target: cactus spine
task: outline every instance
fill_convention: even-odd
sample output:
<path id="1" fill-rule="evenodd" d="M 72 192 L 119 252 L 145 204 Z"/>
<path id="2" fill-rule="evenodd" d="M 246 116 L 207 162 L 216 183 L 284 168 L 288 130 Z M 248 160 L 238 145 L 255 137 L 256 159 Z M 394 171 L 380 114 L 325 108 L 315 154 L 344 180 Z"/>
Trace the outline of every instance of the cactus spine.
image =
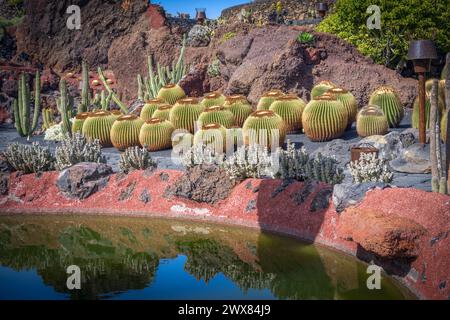
<path id="1" fill-rule="evenodd" d="M 195 134 L 193 139 L 194 145 L 202 143 L 205 145 L 213 146 L 215 151 L 219 153 L 223 152 L 226 147 L 226 128 L 217 123 L 211 123 L 206 125 L 205 125 L 199 130 Z"/>
<path id="2" fill-rule="evenodd" d="M 260 99 L 257 105 L 257 110 L 269 110 L 271 104 L 279 97 L 284 95 L 282 91 L 278 90 L 272 90 L 270 91 L 265 93 Z"/>
<path id="3" fill-rule="evenodd" d="M 347 90 L 342 88 L 335 87 L 333 88 L 332 88 L 327 91 L 328 93 L 335 94 L 338 100 L 342 102 L 343 105 L 347 112 L 348 118 L 348 122 L 347 129 L 351 128 L 353 123 L 356 119 L 356 116 L 358 112 L 358 106 L 356 98 L 354 97 L 352 93 Z"/>
<path id="4" fill-rule="evenodd" d="M 213 123 L 219 124 L 225 127 L 225 128 L 229 128 L 235 124 L 235 119 L 233 114 L 230 110 L 226 109 L 222 106 L 210 106 L 205 109 L 200 115 L 198 119 L 200 127 L 206 125 Z"/>
<path id="5" fill-rule="evenodd" d="M 285 122 L 287 133 L 295 133 L 299 132 L 302 128 L 302 114 L 304 109 L 306 105 L 304 101 L 295 95 L 285 95 L 277 98 L 271 105 L 269 109 L 279 115 L 283 120 Z"/>
<path id="6" fill-rule="evenodd" d="M 172 143 L 171 138 L 172 134 L 175 129 L 173 125 L 169 121 L 157 118 L 152 118 L 144 123 L 141 128 L 139 135 L 139 141 L 141 145 L 146 147 L 148 151 L 155 151 L 162 150 L 170 148 Z"/>
<path id="7" fill-rule="evenodd" d="M 269 148 L 280 147 L 283 145 L 286 134 L 286 130 L 284 122 L 281 117 L 270 110 L 259 110 L 252 113 L 245 121 L 243 128 L 244 144 L 249 145 L 258 144 Z"/>
<path id="8" fill-rule="evenodd" d="M 226 99 L 226 97 L 222 94 L 218 92 L 213 92 L 204 96 L 204 97 L 201 103 L 205 108 L 212 106 L 219 106 L 223 105 Z"/>
<path id="9" fill-rule="evenodd" d="M 342 136 L 348 124 L 348 118 L 347 113 L 339 100 L 337 100 L 336 96 L 331 94 L 324 94 L 310 101 L 305 108 L 303 113 L 302 120 L 304 131 L 307 137 L 314 141 L 328 141 Z"/>
<path id="10" fill-rule="evenodd" d="M 336 86 L 331 82 L 330 81 L 324 80 L 325 81 L 321 81 L 314 86 L 311 91 L 311 98 L 314 99 L 320 96 L 326 92 L 330 89 L 331 89 Z"/>
<path id="11" fill-rule="evenodd" d="M 199 104 L 197 99 L 193 98 L 187 98 L 179 100 L 170 110 L 169 118 L 172 123 L 176 129 L 184 129 L 190 132 L 190 133 L 194 133 L 196 122 L 200 114 L 203 112 L 204 108 L 201 104 Z"/>
<path id="12" fill-rule="evenodd" d="M 225 108 L 230 110 L 233 114 L 235 119 L 235 123 L 237 126 L 242 127 L 244 123 L 247 118 L 253 111 L 253 109 L 251 105 L 244 96 L 240 95 L 234 95 L 227 98 L 224 104 Z"/>
<path id="13" fill-rule="evenodd" d="M 16 129 L 20 136 L 30 138 L 33 133 L 36 129 L 39 117 L 40 105 L 40 74 L 37 70 L 35 77 L 34 105 L 34 110 L 32 123 L 30 117 L 30 91 L 28 85 L 26 76 L 23 72 L 20 76 L 18 84 L 18 100 L 14 100 L 13 104 L 13 108 L 15 124 Z"/>
<path id="14" fill-rule="evenodd" d="M 70 120 L 72 116 L 73 102 L 73 98 L 68 95 L 67 89 L 66 82 L 63 78 L 60 82 L 60 98 L 56 100 L 58 110 L 61 116 L 62 124 L 61 128 L 63 133 L 69 135 L 71 138 L 72 134 L 72 126 Z"/>
<path id="15" fill-rule="evenodd" d="M 371 95 L 369 100 L 369 104 L 378 105 L 382 109 L 388 120 L 389 127 L 393 128 L 399 125 L 404 115 L 404 111 L 400 99 L 394 89 L 390 87 L 383 86 L 376 89 Z"/>
<path id="16" fill-rule="evenodd" d="M 111 142 L 114 147 L 122 151 L 130 147 L 136 146 L 140 146 L 139 137 L 140 131 L 144 121 L 138 117 L 131 114 L 120 116 L 113 124 L 111 128 Z"/>
<path id="17" fill-rule="evenodd" d="M 360 137 L 365 137 L 375 135 L 385 135 L 388 131 L 388 122 L 386 117 L 383 112 L 378 106 L 372 105 L 368 105 L 360 110 L 357 116 L 356 124 L 356 128 L 357 132 Z"/>
<path id="18" fill-rule="evenodd" d="M 179 85 L 171 83 L 164 86 L 160 89 L 158 93 L 157 98 L 169 104 L 174 105 L 177 101 L 186 97 L 186 95 L 184 91 Z"/>
<path id="19" fill-rule="evenodd" d="M 152 116 L 152 118 L 157 118 L 163 120 L 169 120 L 170 115 L 170 111 L 172 108 L 172 106 L 168 104 L 162 104 L 164 105 L 160 105 L 154 112 Z"/>
<path id="20" fill-rule="evenodd" d="M 155 111 L 160 105 L 164 104 L 164 101 L 160 99 L 150 99 L 152 100 L 147 100 L 141 110 L 140 116 L 142 120 L 147 121 L 151 119 Z"/>

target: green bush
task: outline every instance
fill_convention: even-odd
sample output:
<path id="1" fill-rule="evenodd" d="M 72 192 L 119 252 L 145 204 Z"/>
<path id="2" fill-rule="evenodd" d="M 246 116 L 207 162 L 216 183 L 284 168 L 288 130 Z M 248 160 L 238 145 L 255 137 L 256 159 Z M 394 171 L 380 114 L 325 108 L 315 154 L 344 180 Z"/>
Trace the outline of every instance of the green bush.
<path id="1" fill-rule="evenodd" d="M 411 0 L 407 1 L 387 0 L 338 0 L 335 5 L 334 12 L 321 22 L 316 31 L 332 33 L 356 46 L 361 53 L 374 59 L 374 61 L 392 68 L 402 67 L 406 59 L 409 41 L 413 39 L 432 39 L 440 51 L 445 52 L 450 51 L 450 14 L 448 0 Z M 381 30 L 369 30 L 366 26 L 366 21 L 371 14 L 365 12 L 370 5 L 378 5 L 381 10 Z"/>
<path id="2" fill-rule="evenodd" d="M 314 42 L 315 38 L 311 33 L 305 32 L 301 32 L 297 37 L 297 41 L 301 43 L 308 44 Z"/>

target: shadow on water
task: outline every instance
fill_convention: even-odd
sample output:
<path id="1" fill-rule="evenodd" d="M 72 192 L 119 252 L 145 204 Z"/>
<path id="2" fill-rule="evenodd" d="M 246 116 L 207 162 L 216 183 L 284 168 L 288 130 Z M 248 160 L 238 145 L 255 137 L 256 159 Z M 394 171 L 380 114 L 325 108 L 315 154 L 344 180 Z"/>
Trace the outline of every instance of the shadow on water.
<path id="1" fill-rule="evenodd" d="M 16 298 L 47 299 L 57 298 L 70 299 L 97 299 L 114 298 L 155 299 L 159 298 L 178 299 L 182 298 L 219 299 L 224 298 L 307 299 L 360 298 L 404 298 L 403 294 L 397 286 L 386 278 L 386 289 L 376 295 L 370 295 L 361 287 L 364 266 L 352 258 L 325 249 L 303 244 L 291 239 L 244 229 L 201 224 L 191 222 L 134 218 L 80 217 L 0 217 L 0 299 Z M 66 284 L 68 276 L 66 269 L 71 265 L 78 265 L 81 270 L 81 290 L 68 290 Z M 27 278 L 30 271 L 35 272 L 35 281 L 19 281 Z M 52 289 L 51 293 L 45 293 L 44 287 Z M 7 280 L 12 273 L 15 280 Z"/>

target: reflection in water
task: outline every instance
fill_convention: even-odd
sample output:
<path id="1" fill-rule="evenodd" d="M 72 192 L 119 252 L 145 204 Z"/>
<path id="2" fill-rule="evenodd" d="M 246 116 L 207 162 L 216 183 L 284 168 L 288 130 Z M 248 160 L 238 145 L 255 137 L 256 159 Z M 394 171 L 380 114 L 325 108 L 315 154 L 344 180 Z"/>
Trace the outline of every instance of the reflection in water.
<path id="1" fill-rule="evenodd" d="M 323 248 L 301 243 L 291 239 L 244 229 L 177 221 L 135 218 L 83 217 L 0 217 L 0 299 L 10 299 L 13 290 L 16 298 L 26 297 L 17 294 L 18 284 L 6 284 L 13 271 L 16 278 L 25 278 L 30 270 L 35 272 L 40 280 L 25 282 L 24 291 L 33 298 L 54 298 L 54 295 L 43 293 L 42 286 L 48 286 L 57 294 L 63 294 L 62 298 L 81 299 L 116 298 L 236 298 L 319 299 L 395 299 L 412 297 L 385 276 L 382 281 L 382 290 L 368 290 L 365 285 L 367 277 L 366 266 L 355 259 Z M 69 290 L 66 286 L 67 277 L 66 268 L 71 265 L 78 265 L 81 270 L 81 290 Z M 174 284 L 183 286 L 189 295 L 173 289 Z"/>

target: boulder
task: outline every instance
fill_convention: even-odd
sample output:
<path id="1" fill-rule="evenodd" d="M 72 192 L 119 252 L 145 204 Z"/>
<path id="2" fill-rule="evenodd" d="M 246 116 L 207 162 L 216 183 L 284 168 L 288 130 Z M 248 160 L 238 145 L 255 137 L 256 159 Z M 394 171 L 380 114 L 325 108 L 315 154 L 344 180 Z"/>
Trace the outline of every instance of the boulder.
<path id="1" fill-rule="evenodd" d="M 341 214 L 338 227 L 338 234 L 344 239 L 356 242 L 367 251 L 385 259 L 404 258 L 413 258 L 418 256 L 419 252 L 419 238 L 427 233 L 426 228 L 410 219 L 398 216 L 394 213 L 386 214 L 370 209 L 350 208 Z"/>
<path id="2" fill-rule="evenodd" d="M 215 165 L 203 164 L 189 169 L 172 185 L 167 188 L 164 193 L 165 197 L 177 196 L 199 202 L 204 202 L 213 204 L 220 200 L 226 199 L 236 184 L 234 180 L 230 179 L 225 170 Z"/>
<path id="3" fill-rule="evenodd" d="M 403 149 L 403 144 L 401 138 L 401 133 L 397 132 L 391 132 L 383 136 L 381 135 L 376 135 L 367 137 L 361 140 L 358 144 L 369 144 L 378 149 L 379 151 L 379 157 L 387 160 L 391 160 L 397 158 Z M 407 142 L 407 138 L 405 135 L 404 141 Z"/>
<path id="4" fill-rule="evenodd" d="M 430 148 L 430 144 L 424 144 L 416 143 L 401 151 L 400 155 L 389 163 L 392 169 L 399 172 L 410 173 L 431 173 Z"/>
<path id="5" fill-rule="evenodd" d="M 351 144 L 345 140 L 339 139 L 335 139 L 318 148 L 310 154 L 314 158 L 319 152 L 324 156 L 328 157 L 332 157 L 336 159 L 341 167 L 345 167 L 351 160 L 351 151 L 350 153 Z"/>
<path id="6" fill-rule="evenodd" d="M 84 199 L 96 192 L 104 188 L 109 180 L 109 175 L 113 174 L 112 168 L 108 165 L 101 163 L 83 162 L 74 165 L 62 171 L 59 175 L 57 181 L 57 187 L 66 197 L 74 199 Z"/>
<path id="7" fill-rule="evenodd" d="M 333 194 L 332 199 L 333 199 L 333 203 L 337 212 L 342 212 L 347 208 L 355 205 L 362 201 L 368 191 L 376 188 L 383 189 L 390 186 L 389 185 L 381 182 L 371 182 L 356 184 L 352 182 L 346 182 L 344 183 L 335 185 L 333 190 Z"/>

